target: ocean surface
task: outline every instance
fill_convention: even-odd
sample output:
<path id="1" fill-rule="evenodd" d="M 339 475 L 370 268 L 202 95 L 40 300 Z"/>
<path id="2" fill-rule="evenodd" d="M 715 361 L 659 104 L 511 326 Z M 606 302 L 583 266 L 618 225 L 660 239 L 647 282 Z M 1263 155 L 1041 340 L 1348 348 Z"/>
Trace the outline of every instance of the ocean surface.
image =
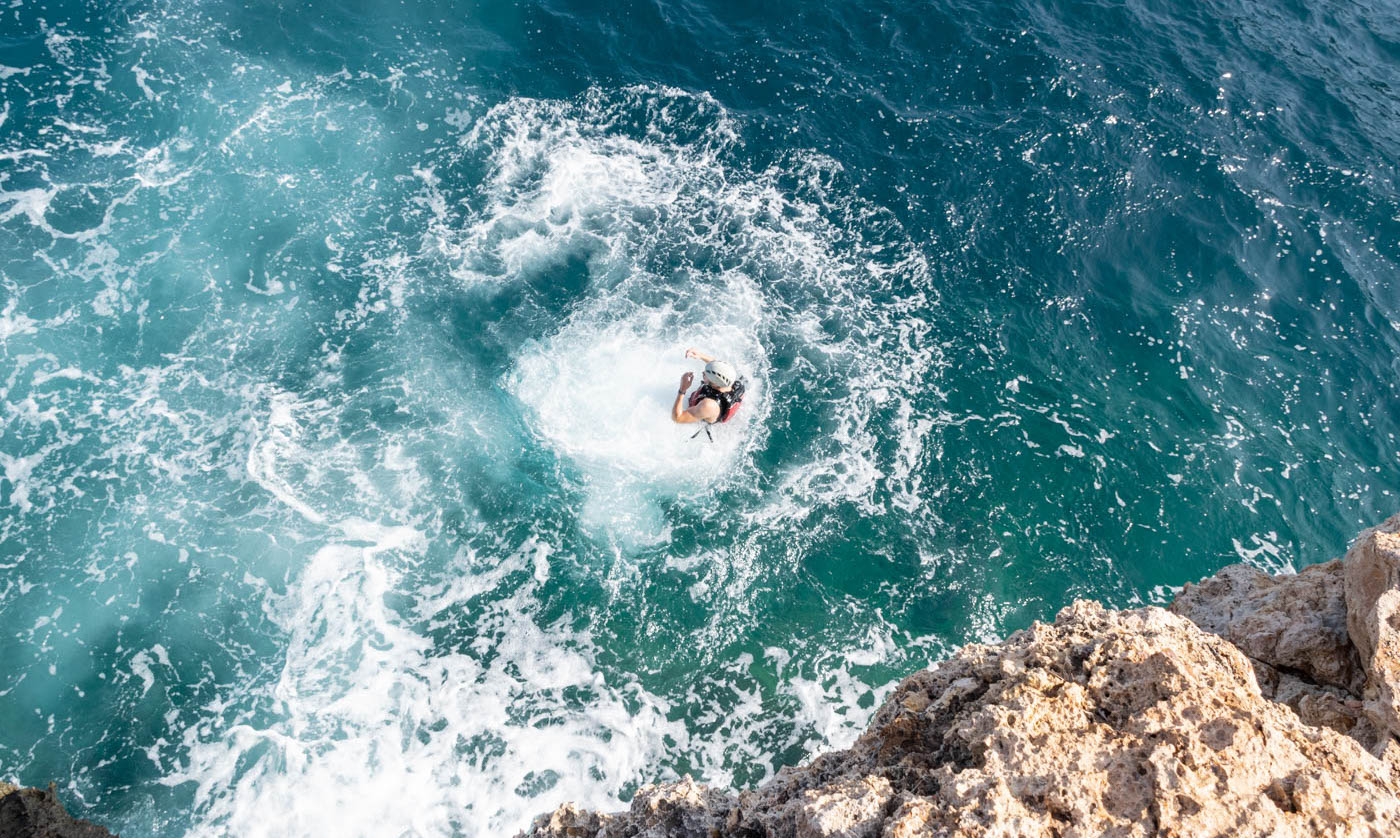
<path id="1" fill-rule="evenodd" d="M 10 2 L 0 13 L 0 779 L 58 787 L 74 813 L 140 836 L 506 836 L 562 801 L 621 809 L 639 784 L 685 775 L 747 788 L 822 749 L 849 744 L 897 679 L 971 641 L 994 641 L 1083 597 L 1122 607 L 1168 602 L 1173 588 L 1241 560 L 1275 572 L 1335 557 L 1357 531 L 1400 509 L 1400 179 L 1400 12 L 1392 2 L 786 2 L 267 2 Z M 709 442 L 667 418 L 690 345 L 732 360 L 750 382 L 744 410 Z"/>

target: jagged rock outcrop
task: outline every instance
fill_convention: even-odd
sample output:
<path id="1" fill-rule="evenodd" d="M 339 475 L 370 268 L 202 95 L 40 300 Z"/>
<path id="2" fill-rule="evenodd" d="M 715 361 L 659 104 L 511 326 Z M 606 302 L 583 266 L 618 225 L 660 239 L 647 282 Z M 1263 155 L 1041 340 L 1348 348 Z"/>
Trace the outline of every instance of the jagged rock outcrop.
<path id="1" fill-rule="evenodd" d="M 1249 657 L 1303 677 L 1316 684 L 1327 685 L 1358 694 L 1364 683 L 1364 667 L 1348 636 L 1347 610 L 1343 587 L 1342 560 L 1336 560 L 1306 568 L 1299 574 L 1273 577 L 1245 564 L 1230 565 L 1197 585 L 1186 584 L 1169 609 L 1188 618 L 1202 628 L 1227 639 Z"/>
<path id="2" fill-rule="evenodd" d="M 1400 518 L 1399 514 L 1360 535 L 1345 557 L 1288 576 L 1272 577 L 1246 565 L 1232 565 L 1197 585 L 1187 584 L 1170 608 L 1206 629 L 1227 639 L 1252 658 L 1264 696 L 1291 706 L 1305 721 L 1348 733 L 1374 753 L 1400 765 L 1400 745 L 1394 741 L 1400 733 L 1400 663 Z"/>
<path id="3" fill-rule="evenodd" d="M 1363 697 L 1365 711 L 1370 721 L 1393 736 L 1400 736 L 1400 514 L 1360 536 L 1343 560 L 1345 567 L 1345 593 L 1349 634 L 1366 672 Z"/>
<path id="4" fill-rule="evenodd" d="M 0 782 L 0 836 L 7 838 L 115 838 L 109 831 L 88 821 L 72 818 L 60 803 L 52 785 L 46 790 L 23 788 Z"/>
<path id="5" fill-rule="evenodd" d="M 1169 608 L 1203 628 L 1228 640 L 1252 660 L 1263 696 L 1289 706 L 1307 722 L 1351 734 L 1368 747 L 1375 747 L 1381 739 L 1374 725 L 1365 723 L 1360 697 L 1365 681 L 1365 666 L 1349 638 L 1342 559 L 1307 568 L 1298 574 L 1273 577 L 1245 564 L 1231 565 L 1198 584 L 1187 584 Z"/>
<path id="6" fill-rule="evenodd" d="M 1198 585 L 1188 585 L 1169 611 L 1155 607 L 1114 613 L 1090 602 L 1075 602 L 1051 624 L 1037 624 L 997 645 L 967 645 L 947 661 L 905 680 L 877 712 L 868 730 L 853 747 L 784 771 L 759 789 L 728 795 L 687 780 L 642 788 L 626 813 L 600 814 L 565 806 L 538 820 L 528 834 L 537 838 L 713 838 L 720 836 L 792 836 L 796 838 L 909 838 L 913 836 L 1400 835 L 1400 767 L 1395 740 L 1400 724 L 1400 520 L 1400 515 L 1363 534 L 1345 558 L 1278 579 L 1238 565 Z"/>

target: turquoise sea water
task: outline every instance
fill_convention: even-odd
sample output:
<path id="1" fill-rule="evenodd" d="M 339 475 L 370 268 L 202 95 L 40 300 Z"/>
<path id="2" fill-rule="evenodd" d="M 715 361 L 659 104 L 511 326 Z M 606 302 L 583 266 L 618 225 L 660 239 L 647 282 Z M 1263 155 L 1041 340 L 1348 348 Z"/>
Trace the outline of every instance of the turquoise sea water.
<path id="1" fill-rule="evenodd" d="M 893 681 L 967 641 L 996 639 L 1083 596 L 1122 606 L 1165 602 L 1173 587 L 1241 559 L 1275 571 L 1337 556 L 1357 530 L 1397 510 L 1396 377 L 1400 372 L 1400 14 L 1387 2 L 1283 2 L 745 3 L 15 2 L 0 14 L 0 779 L 59 786 L 71 809 L 128 835 L 506 835 L 564 800 L 618 809 L 638 784 L 688 773 L 717 784 L 751 785 L 823 748 L 849 744 Z M 668 423 L 667 410 L 691 344 L 732 359 L 752 384 L 744 412 L 709 444 Z"/>

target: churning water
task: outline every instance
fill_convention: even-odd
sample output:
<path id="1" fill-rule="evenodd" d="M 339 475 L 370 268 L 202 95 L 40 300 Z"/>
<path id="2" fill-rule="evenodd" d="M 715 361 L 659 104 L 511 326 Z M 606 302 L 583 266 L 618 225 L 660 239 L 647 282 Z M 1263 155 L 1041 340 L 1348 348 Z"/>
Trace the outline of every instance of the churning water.
<path id="1" fill-rule="evenodd" d="M 59 786 L 74 810 L 129 835 L 507 835 L 563 800 L 617 809 L 639 784 L 689 773 L 718 784 L 753 785 L 822 748 L 849 743 L 894 680 L 966 641 L 997 638 L 1082 596 L 1126 606 L 1163 601 L 1172 587 L 1242 559 L 1276 571 L 1325 559 L 1397 506 L 1396 378 L 1400 371 L 1400 15 L 1387 3 L 1090 2 L 786 4 L 766 12 L 745 3 L 160 2 L 14 2 L 0 17 L 0 778 Z M 667 419 L 689 345 L 726 356 L 751 383 L 744 410 L 710 442 Z"/>

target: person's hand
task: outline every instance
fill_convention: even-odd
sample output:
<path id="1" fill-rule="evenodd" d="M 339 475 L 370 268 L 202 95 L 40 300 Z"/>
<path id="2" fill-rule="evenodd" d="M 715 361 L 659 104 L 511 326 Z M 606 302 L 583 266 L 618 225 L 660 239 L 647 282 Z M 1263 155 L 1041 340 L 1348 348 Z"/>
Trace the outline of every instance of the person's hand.
<path id="1" fill-rule="evenodd" d="M 688 359 L 692 359 L 699 358 L 700 353 L 698 349 L 694 348 L 688 348 L 685 353 L 685 357 Z"/>
<path id="2" fill-rule="evenodd" d="M 692 372 L 687 372 L 682 375 L 680 383 L 680 391 L 683 393 L 689 389 L 694 379 L 694 376 Z"/>

